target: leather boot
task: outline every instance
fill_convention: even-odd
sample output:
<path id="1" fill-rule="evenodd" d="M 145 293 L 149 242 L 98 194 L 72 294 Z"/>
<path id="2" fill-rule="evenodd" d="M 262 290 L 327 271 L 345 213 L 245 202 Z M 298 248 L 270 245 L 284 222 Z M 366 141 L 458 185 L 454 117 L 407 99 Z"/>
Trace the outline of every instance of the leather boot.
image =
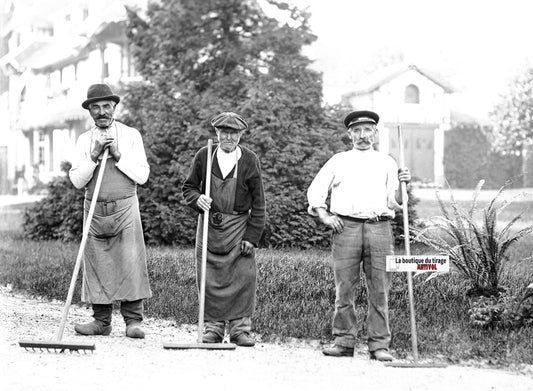
<path id="1" fill-rule="evenodd" d="M 353 357 L 354 353 L 354 348 L 352 347 L 347 347 L 338 345 L 334 345 L 331 347 L 323 348 L 322 353 L 327 356 L 340 357 Z"/>
<path id="2" fill-rule="evenodd" d="M 229 326 L 230 342 L 234 343 L 238 346 L 247 347 L 251 347 L 255 345 L 255 341 L 251 335 L 251 317 L 244 317 L 233 319 L 229 321 Z"/>
<path id="3" fill-rule="evenodd" d="M 108 336 L 111 332 L 112 304 L 92 304 L 93 314 L 94 321 L 83 324 L 75 324 L 74 330 L 78 333 L 84 335 L 99 335 Z"/>
<path id="4" fill-rule="evenodd" d="M 393 356 L 386 350 L 388 349 L 379 349 L 370 353 L 370 359 L 385 362 L 389 362 L 394 360 Z"/>
<path id="5" fill-rule="evenodd" d="M 253 347 L 255 344 L 255 340 L 251 337 L 252 336 L 248 333 L 245 332 L 237 336 L 231 337 L 230 338 L 230 342 L 242 347 Z"/>
<path id="6" fill-rule="evenodd" d="M 145 337 L 145 333 L 140 326 L 141 324 L 142 323 L 138 322 L 133 321 L 135 322 L 130 322 L 126 327 L 126 336 L 130 338 L 137 338 L 142 339 Z"/>
<path id="7" fill-rule="evenodd" d="M 74 328 L 77 333 L 83 335 L 101 335 L 106 336 L 110 335 L 112 329 L 111 325 L 104 326 L 102 322 L 98 320 L 92 320 L 94 321 L 83 324 L 75 324 Z"/>
<path id="8" fill-rule="evenodd" d="M 208 331 L 203 334 L 202 341 L 204 343 L 222 343 L 223 339 L 223 337 L 212 331 Z"/>

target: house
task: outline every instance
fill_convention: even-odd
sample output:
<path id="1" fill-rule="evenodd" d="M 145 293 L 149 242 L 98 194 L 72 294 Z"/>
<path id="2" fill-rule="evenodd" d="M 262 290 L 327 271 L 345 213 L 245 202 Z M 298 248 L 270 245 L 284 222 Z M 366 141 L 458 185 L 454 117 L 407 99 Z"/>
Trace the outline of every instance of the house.
<path id="1" fill-rule="evenodd" d="M 134 67 L 131 53 L 125 34 L 126 6 L 145 9 L 146 0 L 49 0 L 45 2 L 37 0 L 0 0 L 0 142 L 0 194 L 22 192 L 62 174 L 61 163 L 70 159 L 77 137 L 91 125 L 89 115 L 80 107 L 89 85 L 102 82 L 115 85 L 139 79 Z"/>
<path id="2" fill-rule="evenodd" d="M 356 109 L 367 109 L 375 111 L 380 115 L 378 146 L 380 150 L 390 154 L 397 159 L 399 158 L 398 125 L 402 126 L 405 165 L 410 168 L 414 181 L 430 184 L 442 185 L 444 181 L 443 155 L 444 151 L 444 132 L 450 128 L 451 114 L 449 104 L 451 94 L 456 93 L 456 89 L 440 76 L 435 73 L 414 64 L 402 62 L 379 69 L 358 81 L 351 92 L 344 95 L 342 99 L 344 104 Z"/>

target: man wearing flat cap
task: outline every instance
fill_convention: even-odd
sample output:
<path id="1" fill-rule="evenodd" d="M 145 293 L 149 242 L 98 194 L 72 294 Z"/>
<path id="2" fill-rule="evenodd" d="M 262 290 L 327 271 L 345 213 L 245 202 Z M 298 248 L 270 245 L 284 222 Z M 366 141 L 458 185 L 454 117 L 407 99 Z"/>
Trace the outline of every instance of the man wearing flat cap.
<path id="1" fill-rule="evenodd" d="M 335 310 L 333 320 L 334 345 L 323 350 L 323 354 L 330 356 L 353 356 L 358 328 L 354 304 L 354 296 L 360 281 L 361 264 L 365 274 L 368 293 L 367 340 L 371 360 L 390 361 L 394 358 L 388 352 L 391 338 L 388 313 L 388 294 L 391 283 L 391 274 L 385 271 L 387 255 L 393 255 L 393 239 L 391 225 L 395 209 L 399 209 L 402 202 L 399 181 L 410 182 L 410 174 L 407 168 L 398 169 L 397 164 L 391 156 L 378 152 L 373 148 L 377 135 L 378 114 L 371 111 L 353 111 L 345 117 L 344 124 L 353 143 L 353 149 L 336 154 L 325 163 L 309 186 L 307 194 L 310 214 L 318 217 L 321 222 L 333 229 L 332 246 L 333 267 L 336 289 Z M 330 193 L 329 209 L 326 201 Z"/>
<path id="2" fill-rule="evenodd" d="M 211 123 L 219 141 L 212 155 L 212 172 L 206 173 L 208 147 L 201 148 L 195 155 L 189 175 L 183 186 L 183 196 L 187 204 L 199 215 L 196 242 L 196 256 L 199 271 L 201 262 L 203 212 L 209 210 L 205 304 L 205 325 L 203 343 L 219 343 L 223 341 L 227 321 L 230 341 L 240 346 L 254 346 L 255 342 L 251 334 L 251 318 L 255 307 L 256 273 L 255 248 L 257 247 L 265 225 L 265 201 L 259 160 L 255 153 L 238 143 L 248 126 L 247 122 L 238 114 L 231 112 L 224 112 L 212 118 Z M 205 195 L 206 175 L 211 175 L 210 196 Z"/>
<path id="3" fill-rule="evenodd" d="M 114 94 L 107 84 L 94 84 L 89 87 L 86 100 L 82 103 L 82 107 L 87 110 L 94 121 L 95 126 L 79 136 L 69 177 L 76 188 L 85 188 L 84 215 L 86 219 L 95 190 L 96 182 L 102 163 L 104 149 L 109 151 L 83 256 L 83 270 L 82 301 L 92 304 L 94 320 L 88 323 L 75 325 L 75 332 L 84 335 L 109 335 L 111 331 L 111 322 L 113 302 L 120 301 L 120 310 L 126 324 L 126 336 L 132 338 L 144 338 L 145 334 L 141 327 L 143 316 L 143 299 L 151 297 L 146 262 L 146 254 L 136 189 L 138 184 L 143 184 L 148 180 L 149 169 L 141 136 L 138 130 L 127 126 L 114 119 L 115 106 L 120 102 L 120 97 Z"/>

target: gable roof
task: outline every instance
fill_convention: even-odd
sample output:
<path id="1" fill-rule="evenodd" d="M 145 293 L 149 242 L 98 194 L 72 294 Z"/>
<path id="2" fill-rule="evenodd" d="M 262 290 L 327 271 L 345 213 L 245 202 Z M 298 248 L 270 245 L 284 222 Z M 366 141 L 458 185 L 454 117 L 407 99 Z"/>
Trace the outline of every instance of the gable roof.
<path id="1" fill-rule="evenodd" d="M 412 70 L 416 71 L 444 89 L 445 93 L 454 93 L 459 91 L 447 81 L 443 77 L 436 73 L 411 63 L 402 62 L 381 68 L 365 76 L 356 83 L 352 92 L 346 94 L 345 97 L 363 95 L 370 93 L 380 88 L 380 87 L 404 73 Z"/>

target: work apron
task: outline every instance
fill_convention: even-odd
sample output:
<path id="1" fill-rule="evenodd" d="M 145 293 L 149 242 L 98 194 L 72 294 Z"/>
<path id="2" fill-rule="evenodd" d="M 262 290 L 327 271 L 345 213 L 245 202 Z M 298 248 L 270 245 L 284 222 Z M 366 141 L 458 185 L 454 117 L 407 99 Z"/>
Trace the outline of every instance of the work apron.
<path id="1" fill-rule="evenodd" d="M 246 229 L 249 213 L 237 213 L 233 212 L 237 183 L 238 161 L 237 159 L 233 177 L 224 180 L 218 178 L 211 173 L 211 187 L 210 196 L 218 207 L 219 212 L 209 212 L 207 252 L 205 304 L 205 321 L 220 321 L 252 316 L 255 306 L 256 280 L 256 269 L 255 252 L 248 256 L 242 256 L 240 245 Z M 200 281 L 202 248 L 203 214 L 199 214 L 196 242 L 197 276 Z"/>
<path id="2" fill-rule="evenodd" d="M 94 304 L 109 304 L 115 301 L 133 301 L 151 297 L 146 262 L 146 253 L 136 191 L 136 184 L 115 166 L 115 160 L 109 156 L 104 173 L 83 255 L 83 268 L 82 301 Z M 99 164 L 86 188 L 84 211 L 84 224 L 87 217 L 101 164 Z"/>

